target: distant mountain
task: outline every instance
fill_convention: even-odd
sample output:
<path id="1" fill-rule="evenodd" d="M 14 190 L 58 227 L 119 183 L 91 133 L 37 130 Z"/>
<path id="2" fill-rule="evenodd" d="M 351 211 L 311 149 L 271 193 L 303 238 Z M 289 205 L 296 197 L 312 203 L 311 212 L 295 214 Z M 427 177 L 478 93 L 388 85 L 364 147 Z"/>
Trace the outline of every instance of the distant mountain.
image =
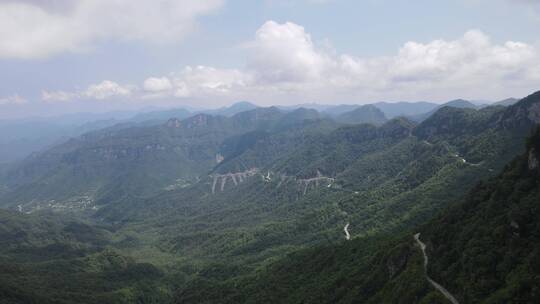
<path id="1" fill-rule="evenodd" d="M 373 105 L 365 105 L 357 108 L 349 112 L 346 112 L 336 117 L 336 120 L 343 123 L 354 124 L 367 123 L 376 125 L 380 125 L 387 121 L 385 114 L 379 109 Z"/>
<path id="2" fill-rule="evenodd" d="M 510 106 L 518 102 L 520 100 L 516 98 L 509 98 L 493 103 L 492 105 L 506 106 Z"/>
<path id="3" fill-rule="evenodd" d="M 428 118 L 440 109 L 444 107 L 450 107 L 462 109 L 475 109 L 479 108 L 479 107 L 472 103 L 466 100 L 460 99 L 456 99 L 443 104 L 436 107 L 432 110 L 425 113 L 410 116 L 408 117 L 416 121 L 420 122 Z"/>
<path id="4" fill-rule="evenodd" d="M 384 112 L 385 116 L 390 119 L 401 116 L 407 117 L 416 115 L 434 110 L 438 105 L 434 103 L 426 102 L 396 102 L 394 103 L 382 102 L 372 104 Z"/>
<path id="5" fill-rule="evenodd" d="M 37 152 L 53 145 L 61 143 L 71 137 L 77 136 L 90 131 L 108 127 L 120 123 L 122 118 L 129 114 L 122 112 L 115 118 L 116 112 L 108 114 L 73 114 L 55 117 L 29 119 L 10 121 L 0 121 L 0 163 L 4 163 L 22 160 L 33 152 Z"/>
<path id="6" fill-rule="evenodd" d="M 345 105 L 329 106 L 321 111 L 321 112 L 330 116 L 331 117 L 336 117 L 345 113 L 348 112 L 352 111 L 360 107 L 360 105 L 356 105 L 352 104 L 353 105 Z"/>
<path id="7" fill-rule="evenodd" d="M 257 130 L 269 130 L 299 123 L 305 119 L 318 117 L 318 112 L 311 110 L 302 109 L 289 113 L 284 113 L 274 107 L 241 112 L 231 117 L 198 114 L 183 120 L 172 118 L 160 125 L 140 125 L 128 127 L 114 127 L 88 133 L 35 155 L 8 171 L 7 186 L 13 190 L 4 196 L 4 201 L 12 205 L 25 205 L 34 199 L 34 202 L 26 207 L 34 209 L 53 200 L 63 200 L 68 203 L 85 202 L 84 206 L 95 205 L 97 201 L 110 202 L 120 197 L 129 196 L 147 195 L 175 183 L 189 183 L 218 164 L 220 147 L 227 138 Z"/>
<path id="8" fill-rule="evenodd" d="M 316 120 L 321 118 L 319 112 L 313 109 L 301 108 L 300 108 L 285 114 L 285 116 L 281 119 L 280 124 L 287 126 L 293 124 L 303 123 L 306 120 Z"/>
<path id="9" fill-rule="evenodd" d="M 244 100 L 243 102 L 238 102 L 230 106 L 224 107 L 218 109 L 202 110 L 189 110 L 185 108 L 180 108 L 146 112 L 138 114 L 129 120 L 131 122 L 137 122 L 147 124 L 160 124 L 172 118 L 176 118 L 181 120 L 197 114 L 205 114 L 217 116 L 223 116 L 230 117 L 241 112 L 252 110 L 257 108 L 257 106 Z"/>
<path id="10" fill-rule="evenodd" d="M 434 103 L 424 102 L 378 102 L 372 104 L 383 112 L 388 119 L 391 119 L 400 116 L 412 116 L 425 113 L 435 109 L 438 105 Z M 327 114 L 332 117 L 336 117 L 340 115 L 354 110 L 360 107 L 360 105 L 338 105 L 336 106 L 329 106 L 321 111 L 325 114 Z"/>
<path id="11" fill-rule="evenodd" d="M 286 111 L 292 111 L 301 108 L 312 109 L 322 113 L 323 112 L 324 112 L 328 109 L 335 107 L 336 106 L 331 105 L 314 103 L 302 103 L 304 104 L 288 105 L 279 105 L 275 107 L 277 107 L 281 110 Z"/>
<path id="12" fill-rule="evenodd" d="M 233 116 L 236 114 L 246 111 L 252 110 L 258 108 L 258 106 L 249 102 L 245 101 L 241 101 L 243 102 L 238 102 L 230 106 L 217 109 L 213 110 L 204 110 L 200 112 L 212 115 L 219 115 L 229 117 Z"/>
<path id="13" fill-rule="evenodd" d="M 187 118 L 193 115 L 190 111 L 182 108 L 172 109 L 159 111 L 155 111 L 140 113 L 136 115 L 129 120 L 132 122 L 147 122 L 160 123 L 167 120 L 172 118 L 183 119 Z"/>

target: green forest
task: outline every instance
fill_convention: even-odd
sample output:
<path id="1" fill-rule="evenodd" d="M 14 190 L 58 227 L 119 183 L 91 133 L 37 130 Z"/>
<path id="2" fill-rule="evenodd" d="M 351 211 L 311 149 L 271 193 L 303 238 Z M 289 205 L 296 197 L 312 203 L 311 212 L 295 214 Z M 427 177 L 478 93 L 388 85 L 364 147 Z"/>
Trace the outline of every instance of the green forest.
<path id="1" fill-rule="evenodd" d="M 376 106 L 361 107 L 334 117 L 312 109 L 283 110 L 276 107 L 250 109 L 229 115 L 201 113 L 186 117 L 119 124 L 82 134 L 11 165 L 0 167 L 0 296 L 0 303 L 404 303 L 452 303 L 429 280 L 444 286 L 460 303 L 536 303 L 540 301 L 540 211 L 540 130 L 537 119 L 540 91 L 508 106 L 495 105 L 481 108 L 441 107 L 421 121 L 412 116 L 387 118 Z M 423 252 L 414 237 L 418 233 L 430 263 L 426 267 Z"/>

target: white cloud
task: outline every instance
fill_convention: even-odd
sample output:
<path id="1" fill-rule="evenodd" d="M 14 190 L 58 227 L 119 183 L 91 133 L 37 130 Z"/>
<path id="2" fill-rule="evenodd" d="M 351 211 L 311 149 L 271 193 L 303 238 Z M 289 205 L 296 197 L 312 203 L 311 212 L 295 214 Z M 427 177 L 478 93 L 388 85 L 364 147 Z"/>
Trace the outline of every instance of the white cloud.
<path id="1" fill-rule="evenodd" d="M 124 97 L 128 96 L 132 94 L 132 91 L 136 88 L 129 86 L 124 86 L 112 81 L 106 80 L 98 84 L 90 85 L 87 90 L 82 93 L 82 96 L 86 97 L 100 100 L 107 99 L 113 97 Z"/>
<path id="2" fill-rule="evenodd" d="M 304 28 L 296 24 L 289 22 L 283 24 L 279 24 L 273 21 L 267 21 L 256 33 L 254 42 L 247 44 L 251 51 L 251 56 L 248 65 L 248 69 L 252 69 L 259 81 L 264 82 L 300 82 L 307 81 L 319 78 L 323 72 L 332 62 L 330 58 L 324 53 L 316 50 L 310 35 L 305 32 Z"/>
<path id="3" fill-rule="evenodd" d="M 178 97 L 186 97 L 191 96 L 198 97 L 216 95 L 226 95 L 237 90 L 241 90 L 249 84 L 252 83 L 252 77 L 246 72 L 235 69 L 221 69 L 205 66 L 198 66 L 194 67 L 188 66 L 179 73 L 173 75 L 173 82 L 176 89 L 175 94 Z"/>
<path id="4" fill-rule="evenodd" d="M 115 82 L 109 80 L 105 80 L 98 84 L 92 84 L 82 91 L 73 92 L 61 91 L 50 91 L 44 90 L 41 95 L 41 99 L 46 102 L 68 102 L 83 99 L 98 100 L 102 100 L 116 98 L 123 98 L 132 97 L 138 90 L 137 86 L 127 85 L 121 85 Z"/>
<path id="5" fill-rule="evenodd" d="M 332 102 L 341 97 L 371 99 L 443 98 L 447 96 L 484 96 L 487 91 L 494 94 L 519 94 L 538 89 L 540 78 L 540 49 L 522 42 L 509 41 L 502 44 L 493 43 L 487 35 L 478 30 L 472 30 L 455 40 L 436 40 L 426 43 L 411 41 L 406 43 L 392 56 L 363 58 L 347 54 L 336 54 L 326 51 L 327 47 L 316 45 L 303 27 L 289 22 L 281 24 L 269 20 L 256 32 L 254 40 L 245 44 L 249 54 L 244 69 L 220 69 L 208 67 L 187 68 L 175 78 L 173 85 L 180 88 L 183 93 L 178 96 L 222 96 L 226 94 L 232 98 L 242 98 L 259 100 L 265 96 L 271 99 L 276 96 L 292 99 L 299 97 L 305 100 L 320 100 L 326 98 Z"/>
<path id="6" fill-rule="evenodd" d="M 144 90 L 155 93 L 158 92 L 168 91 L 172 90 L 173 87 L 171 82 L 168 77 L 155 78 L 157 77 L 152 77 L 147 79 L 146 79 L 143 86 Z"/>
<path id="7" fill-rule="evenodd" d="M 333 102 L 353 102 L 388 99 L 394 100 L 421 99 L 441 100 L 450 96 L 472 98 L 498 98 L 511 95 L 522 96 L 540 88 L 540 50 L 535 46 L 521 42 L 509 41 L 501 44 L 493 43 L 486 34 L 478 30 L 467 31 L 463 36 L 453 40 L 440 39 L 425 43 L 412 41 L 404 43 L 394 55 L 364 58 L 348 54 L 337 54 L 326 46 L 317 45 L 303 27 L 289 22 L 281 24 L 269 20 L 256 31 L 254 40 L 243 45 L 248 54 L 245 66 L 240 68 L 219 68 L 207 66 L 188 66 L 180 71 L 164 77 L 150 77 L 143 84 L 144 91 L 104 82 L 99 86 L 112 93 L 82 94 L 88 97 L 101 98 L 128 95 L 133 99 L 151 97 L 169 97 L 197 99 L 216 102 L 220 100 L 251 99 L 262 104 L 295 103 L 306 101 Z"/>
<path id="8" fill-rule="evenodd" d="M 51 91 L 43 90 L 41 94 L 41 99 L 46 102 L 68 102 L 78 98 L 77 94 L 64 91 Z"/>
<path id="9" fill-rule="evenodd" d="M 22 59 L 41 58 L 64 52 L 76 52 L 90 49 L 100 42 L 109 40 L 128 41 L 136 40 L 162 43 L 163 42 L 177 42 L 194 29 L 196 17 L 209 13 L 220 7 L 224 0 L 157 0 L 153 1 L 135 0 L 46 0 L 42 1 L 32 0 L 0 0 L 0 58 L 18 58 Z"/>
<path id="10" fill-rule="evenodd" d="M 27 103 L 27 100 L 23 97 L 17 94 L 16 94 L 5 97 L 0 97 L 0 105 L 19 105 Z"/>

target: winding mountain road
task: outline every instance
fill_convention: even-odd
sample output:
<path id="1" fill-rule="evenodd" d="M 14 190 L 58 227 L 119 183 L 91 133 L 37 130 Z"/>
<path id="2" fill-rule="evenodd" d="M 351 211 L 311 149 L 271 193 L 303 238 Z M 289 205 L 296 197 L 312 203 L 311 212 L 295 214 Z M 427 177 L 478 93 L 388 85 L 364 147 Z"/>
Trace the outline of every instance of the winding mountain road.
<path id="1" fill-rule="evenodd" d="M 442 286 L 430 278 L 427 273 L 428 259 L 428 257 L 425 251 L 426 247 L 426 246 L 420 239 L 420 233 L 418 233 L 413 236 L 421 249 L 423 254 L 424 262 L 424 269 L 426 278 L 431 285 L 445 296 L 451 303 L 455 304 L 459 304 L 459 303 L 455 297 L 446 289 Z"/>
<path id="2" fill-rule="evenodd" d="M 344 228 L 345 236 L 346 240 L 350 240 L 351 238 L 350 234 L 349 233 L 348 228 L 350 224 L 348 223 L 347 223 Z"/>

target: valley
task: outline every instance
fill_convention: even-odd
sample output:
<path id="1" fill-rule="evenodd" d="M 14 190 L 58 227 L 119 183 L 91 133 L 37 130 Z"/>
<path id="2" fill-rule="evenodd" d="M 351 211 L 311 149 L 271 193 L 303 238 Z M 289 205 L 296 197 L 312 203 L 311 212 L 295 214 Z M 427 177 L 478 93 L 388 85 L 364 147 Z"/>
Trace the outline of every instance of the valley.
<path id="1" fill-rule="evenodd" d="M 159 124 L 107 128 L 82 135 L 6 168 L 5 190 L 0 197 L 1 206 L 11 210 L 10 217 L 31 217 L 34 221 L 45 215 L 55 218 L 68 218 L 78 223 L 102 229 L 107 237 L 95 251 L 78 251 L 72 263 L 85 262 L 94 255 L 112 255 L 121 260 L 121 267 L 152 267 L 151 289 L 140 289 L 146 279 L 130 274 L 127 281 L 102 296 L 109 298 L 123 290 L 129 290 L 130 297 L 154 298 L 166 302 L 190 302 L 229 303 L 254 301 L 264 289 L 257 285 L 275 275 L 267 272 L 299 255 L 311 255 L 313 248 L 325 248 L 324 252 L 352 249 L 361 243 L 367 244 L 349 263 L 361 263 L 345 267 L 366 269 L 361 274 L 335 273 L 351 278 L 350 292 L 343 291 L 345 298 L 362 291 L 363 277 L 380 275 L 372 259 L 380 246 L 393 246 L 415 229 L 449 208 L 479 182 L 496 176 L 511 160 L 525 151 L 523 144 L 529 133 L 522 130 L 533 128 L 539 122 L 534 117 L 540 94 L 536 93 L 511 106 L 477 109 L 442 107 L 420 123 L 401 117 L 388 120 L 378 126 L 368 123 L 342 124 L 313 111 L 302 109 L 287 112 L 274 108 L 257 108 L 226 117 L 200 114 L 180 120 L 172 118 Z M 454 296 L 446 290 L 461 290 L 423 274 L 433 266 L 426 264 L 430 243 L 423 244 L 418 237 L 398 249 L 407 253 L 407 263 L 394 255 L 394 248 L 387 253 L 389 259 L 397 258 L 390 277 L 400 282 L 415 273 L 413 292 L 422 292 L 424 297 L 463 303 L 461 294 Z M 69 239 L 56 238 L 48 245 L 29 243 L 32 251 L 41 252 L 53 246 L 81 246 Z M 377 279 L 382 285 L 360 297 L 375 303 L 388 293 L 385 288 L 393 283 Z M 69 271 L 61 262 L 65 258 L 52 254 L 45 260 L 62 271 Z M 525 124 L 521 116 L 512 117 L 509 113 L 529 112 L 531 119 Z M 21 265 L 35 262 L 33 255 L 20 260 Z M 76 271 L 82 279 L 90 272 L 83 267 Z M 21 281 L 35 275 L 29 272 L 19 272 Z M 13 252 L 4 254 L 2 265 L 6 266 Z M 236 284 L 243 284 L 241 295 L 233 291 Z M 301 279 L 297 278 L 280 279 L 280 283 Z M 22 245 L 9 243 L 18 251 Z M 310 257 L 295 262 L 309 263 Z M 89 280 L 103 282 L 99 276 Z M 210 287 L 212 294 L 203 295 Z M 254 279 L 256 272 L 264 276 Z"/>
<path id="2" fill-rule="evenodd" d="M 540 0 L 409 1 L 383 0 L 273 0 L 251 1 L 213 0 L 0 0 L 0 304 L 540 304 Z"/>

